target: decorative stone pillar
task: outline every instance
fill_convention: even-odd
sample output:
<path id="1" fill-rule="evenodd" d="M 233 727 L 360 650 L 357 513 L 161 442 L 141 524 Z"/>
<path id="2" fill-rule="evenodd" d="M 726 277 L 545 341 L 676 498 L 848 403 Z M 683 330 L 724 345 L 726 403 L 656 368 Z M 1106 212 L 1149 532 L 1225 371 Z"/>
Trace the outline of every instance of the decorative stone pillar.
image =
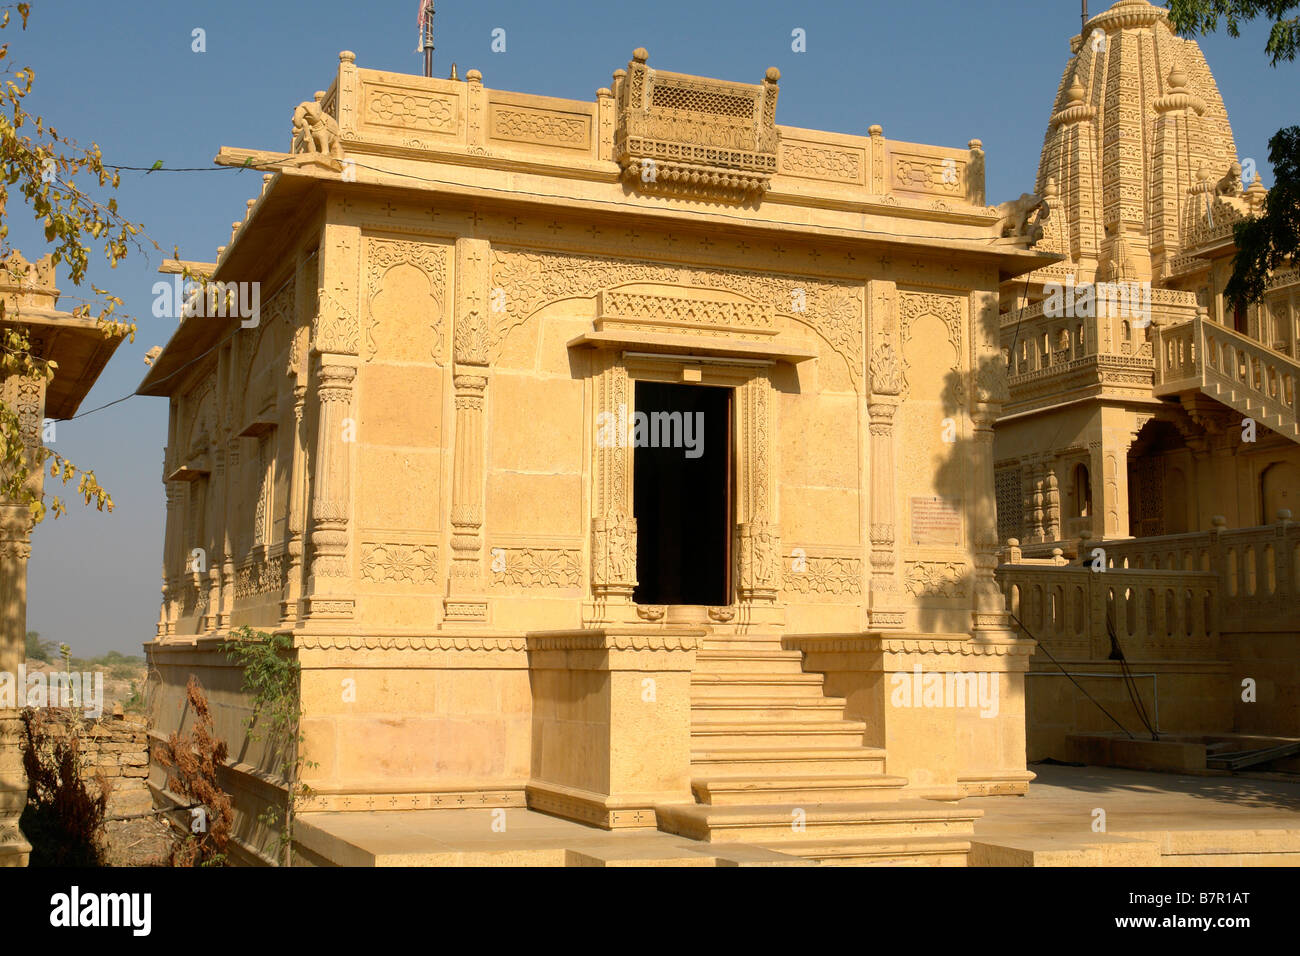
<path id="1" fill-rule="evenodd" d="M 637 620 L 633 607 L 633 592 L 637 584 L 637 523 L 631 512 L 632 452 L 625 434 L 616 434 L 632 417 L 632 392 L 626 370 L 613 352 L 599 352 L 595 361 L 603 363 L 595 378 L 591 564 L 592 603 L 585 611 L 585 623 L 612 623 Z M 613 435 L 614 441 L 601 440 Z"/>
<path id="2" fill-rule="evenodd" d="M 288 493 L 288 506 L 286 552 L 286 585 L 281 604 L 281 626 L 291 626 L 298 621 L 300 612 L 299 603 L 303 594 L 304 539 L 306 505 L 307 453 L 305 411 L 306 385 L 295 384 L 293 388 L 293 403 L 294 425 L 292 440 L 291 465 Z"/>
<path id="3" fill-rule="evenodd" d="M 453 377 L 455 416 L 453 476 L 451 500 L 451 554 L 443 624 L 483 624 L 489 620 L 483 564 L 483 512 L 485 469 L 483 436 L 490 347 L 489 321 L 490 245 L 486 240 L 460 238 L 456 242 L 453 348 L 455 368 Z"/>
<path id="4" fill-rule="evenodd" d="M 1061 540 L 1061 516 L 1059 486 L 1055 466 L 1048 466 L 1044 482 L 1045 514 L 1045 531 L 1046 539 L 1050 541 Z"/>
<path id="5" fill-rule="evenodd" d="M 895 345 L 894 282 L 873 281 L 869 283 L 870 320 L 879 342 L 872 352 L 869 365 L 870 395 L 868 406 L 869 448 L 870 580 L 870 624 L 873 629 L 901 626 L 904 619 L 899 597 L 896 539 L 896 518 L 893 422 L 903 385 L 902 364 Z M 873 141 L 879 138 L 873 131 Z"/>
<path id="6" fill-rule="evenodd" d="M 317 373 L 317 397 L 319 404 L 315 469 L 313 486 L 311 543 L 313 558 L 308 586 L 310 618 L 347 619 L 353 616 L 354 602 L 350 597 L 348 552 L 350 507 L 350 460 L 351 436 L 345 434 L 346 420 L 350 417 L 353 385 L 357 370 L 354 366 L 334 363 L 330 355 L 322 355 Z"/>
<path id="7" fill-rule="evenodd" d="M 739 402 L 738 455 L 740 496 L 737 528 L 738 556 L 738 594 L 741 623 L 755 622 L 759 618 L 770 624 L 781 585 L 782 571 L 780 552 L 780 537 L 773 491 L 772 466 L 771 381 L 764 373 L 751 379 L 736 392 Z"/>
<path id="8" fill-rule="evenodd" d="M 15 705 L 23 704 L 24 687 L 18 685 L 18 670 L 25 660 L 27 566 L 31 551 L 30 536 L 32 521 L 28 508 L 20 502 L 0 501 L 0 668 L 14 683 Z M 30 848 L 17 823 L 26 803 L 27 781 L 22 767 L 20 741 L 21 726 L 17 707 L 0 709 L 0 865 L 27 866 Z M 7 403 L 17 411 L 21 431 L 30 450 L 38 445 L 44 412 L 45 384 L 43 380 L 13 378 L 3 383 L 3 394 Z M 35 468 L 27 480 L 28 487 L 38 492 L 43 484 L 44 468 Z M 29 450 L 28 461 L 34 460 Z"/>

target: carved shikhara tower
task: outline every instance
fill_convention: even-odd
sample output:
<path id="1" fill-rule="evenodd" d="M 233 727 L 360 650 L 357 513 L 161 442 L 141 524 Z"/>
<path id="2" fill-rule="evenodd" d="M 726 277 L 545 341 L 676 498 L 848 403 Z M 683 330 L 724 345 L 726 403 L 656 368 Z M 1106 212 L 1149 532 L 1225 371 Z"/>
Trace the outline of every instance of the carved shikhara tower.
<path id="1" fill-rule="evenodd" d="M 186 317 L 140 389 L 172 402 L 164 472 L 167 501 L 162 610 L 151 654 L 163 677 L 159 731 L 176 722 L 187 674 L 198 673 L 216 703 L 220 734 L 241 741 L 239 682 L 215 649 L 222 634 L 243 624 L 291 632 L 303 669 L 306 747 L 316 810 L 528 805 L 605 826 L 652 826 L 664 806 L 692 803 L 693 682 L 730 653 L 786 659 L 796 650 L 848 700 L 860 747 L 887 750 L 887 768 L 907 793 L 953 796 L 1026 787 L 1020 681 L 1031 646 L 1010 633 L 995 583 L 992 426 L 1004 394 L 997 336 L 999 282 L 1052 261 L 1001 235 L 1000 212 L 984 205 L 982 147 L 943 148 L 776 125 L 777 70 L 752 85 L 653 70 L 642 50 L 591 103 L 488 90 L 475 69 L 456 82 L 361 69 L 343 52 L 336 80 L 320 99 L 329 148 L 289 154 L 224 149 L 217 161 L 274 169 L 209 272 L 219 281 L 261 282 L 260 321 Z M 645 382 L 729 391 L 727 600 L 707 607 L 638 603 L 637 448 L 598 440 L 598 422 L 633 413 Z M 891 709 L 886 676 L 911 670 L 991 672 L 1000 683 L 1000 714 Z M 255 748 L 228 778 L 237 800 L 265 796 Z"/>
<path id="2" fill-rule="evenodd" d="M 1122 0 L 1091 18 L 1073 39 L 1047 123 L 1036 189 L 1053 206 L 1039 250 L 1058 253 L 1062 260 L 1003 284 L 1000 337 L 1010 371 L 1010 394 L 995 432 L 999 535 L 1041 555 L 1058 543 L 1069 553 L 1083 534 L 1109 539 L 1210 531 L 1219 515 L 1231 529 L 1273 524 L 1280 509 L 1293 510 L 1300 485 L 1300 440 L 1295 389 L 1300 380 L 1300 273 L 1292 263 L 1271 277 L 1263 303 L 1238 311 L 1222 295 L 1233 267 L 1235 224 L 1261 210 L 1267 191 L 1249 167 L 1265 144 L 1238 153 L 1222 98 L 1199 45 L 1174 35 L 1166 10 L 1143 0 Z M 1150 284 L 1146 316 L 1112 305 L 1108 315 L 1047 309 L 1047 283 L 1066 284 Z M 1244 442 L 1242 422 L 1249 417 L 1259 428 Z"/>

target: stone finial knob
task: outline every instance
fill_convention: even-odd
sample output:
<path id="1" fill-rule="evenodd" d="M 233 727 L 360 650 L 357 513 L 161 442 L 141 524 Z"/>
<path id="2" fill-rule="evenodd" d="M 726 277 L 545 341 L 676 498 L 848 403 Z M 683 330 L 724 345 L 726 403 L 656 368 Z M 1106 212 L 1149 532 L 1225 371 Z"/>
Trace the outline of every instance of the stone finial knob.
<path id="1" fill-rule="evenodd" d="M 1171 90 L 1179 90 L 1186 87 L 1187 77 L 1181 66 L 1175 65 L 1168 75 L 1167 81 Z"/>
<path id="2" fill-rule="evenodd" d="M 1213 515 L 1211 521 L 1212 526 L 1221 530 L 1227 528 L 1227 521 L 1225 517 L 1221 515 Z"/>
<path id="3" fill-rule="evenodd" d="M 1067 101 L 1072 105 L 1082 103 L 1085 97 L 1085 89 L 1077 73 L 1076 73 L 1067 91 Z"/>
<path id="4" fill-rule="evenodd" d="M 1292 513 L 1290 509 L 1283 508 L 1278 510 L 1276 518 L 1280 522 L 1289 522 L 1292 518 Z"/>
<path id="5" fill-rule="evenodd" d="M 481 84 L 482 80 L 482 76 L 481 71 L 474 69 L 470 69 L 465 73 L 466 81 L 471 84 Z"/>
<path id="6" fill-rule="evenodd" d="M 1052 199 L 1058 196 L 1059 190 L 1056 179 L 1053 177 L 1049 177 L 1044 189 L 1045 198 Z"/>
<path id="7" fill-rule="evenodd" d="M 874 124 L 869 127 L 869 135 L 874 137 L 883 135 L 883 127 L 878 124 Z"/>
<path id="8" fill-rule="evenodd" d="M 598 98 L 608 98 L 613 96 L 612 91 L 606 87 L 597 89 L 596 94 Z"/>
<path id="9" fill-rule="evenodd" d="M 1208 167 L 1204 162 L 1198 168 L 1197 173 L 1197 177 L 1200 182 L 1204 183 L 1210 181 L 1210 171 Z"/>
<path id="10" fill-rule="evenodd" d="M 982 150 L 983 146 L 982 141 L 977 138 L 973 138 L 968 143 L 968 148 L 971 150 Z"/>
<path id="11" fill-rule="evenodd" d="M 1020 543 L 1019 539 L 1013 537 L 1007 539 L 1007 543 L 1008 547 L 1019 547 Z"/>
<path id="12" fill-rule="evenodd" d="M 341 63 L 355 63 L 356 56 L 354 52 L 347 50 L 339 52 L 339 59 Z"/>
<path id="13" fill-rule="evenodd" d="M 774 66 L 767 69 L 765 75 L 767 81 L 774 83 L 778 82 L 781 74 L 777 67 Z"/>
<path id="14" fill-rule="evenodd" d="M 633 58 L 635 62 L 644 63 L 648 61 L 649 54 L 647 49 L 643 47 L 638 47 L 633 52 Z"/>

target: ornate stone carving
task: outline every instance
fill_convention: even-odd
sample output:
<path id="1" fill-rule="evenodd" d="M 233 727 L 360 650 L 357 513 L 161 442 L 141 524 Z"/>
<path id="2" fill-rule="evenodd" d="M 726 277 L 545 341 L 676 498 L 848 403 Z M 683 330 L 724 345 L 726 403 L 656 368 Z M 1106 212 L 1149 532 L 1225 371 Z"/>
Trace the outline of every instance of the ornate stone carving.
<path id="1" fill-rule="evenodd" d="M 902 366 L 894 349 L 888 342 L 884 342 L 873 352 L 870 365 L 872 392 L 879 395 L 899 395 L 904 383 Z"/>
<path id="2" fill-rule="evenodd" d="M 904 345 L 911 339 L 913 321 L 924 315 L 932 315 L 942 321 L 947 328 L 949 341 L 960 355 L 962 348 L 962 299 L 956 296 L 933 293 L 902 292 L 900 296 L 901 302 L 901 340 Z"/>
<path id="3" fill-rule="evenodd" d="M 295 109 L 292 120 L 292 135 L 291 152 L 295 154 L 305 154 L 313 159 L 329 160 L 336 163 L 342 160 L 342 151 L 339 125 L 335 118 L 321 107 L 324 92 L 317 92 L 313 100 L 303 102 Z"/>
<path id="4" fill-rule="evenodd" d="M 272 558 L 243 565 L 238 568 L 235 586 L 235 595 L 237 599 L 243 599 L 262 594 L 279 594 L 285 587 L 285 569 L 283 557 L 277 556 Z"/>
<path id="5" fill-rule="evenodd" d="M 375 299 L 383 289 L 385 277 L 393 267 L 405 264 L 420 270 L 429 281 L 429 293 L 436 304 L 429 314 L 429 356 L 442 365 L 443 311 L 446 277 L 446 251 L 442 245 L 412 241 L 371 238 L 367 244 L 367 297 L 366 356 L 368 360 L 374 358 L 378 349 L 374 336 L 380 321 L 374 310 Z"/>
<path id="6" fill-rule="evenodd" d="M 637 533 L 637 520 L 617 511 L 607 516 L 593 519 L 592 584 L 598 588 L 615 587 L 631 591 L 637 583 L 635 561 Z"/>
<path id="7" fill-rule="evenodd" d="M 421 94 L 397 87 L 389 88 L 367 83 L 364 87 L 366 102 L 366 120 L 372 124 L 397 127 L 403 130 L 416 130 L 440 133 L 454 132 L 457 124 L 457 103 L 450 97 L 433 94 Z"/>
<path id="8" fill-rule="evenodd" d="M 648 52 L 637 49 L 625 75 L 617 76 L 614 91 L 618 116 L 613 150 L 626 182 L 637 189 L 702 195 L 740 202 L 761 197 L 776 169 L 779 138 L 775 117 L 779 71 L 770 67 L 761 85 L 742 84 L 653 70 L 647 67 Z"/>
<path id="9" fill-rule="evenodd" d="M 857 184 L 862 184 L 864 155 L 861 150 L 849 149 L 838 149 L 821 146 L 784 142 L 780 154 L 780 172 L 784 175 Z"/>
<path id="10" fill-rule="evenodd" d="M 430 543 L 396 542 L 372 542 L 363 542 L 361 549 L 361 576 L 363 580 L 376 583 L 432 584 L 437 581 L 438 561 L 438 546 Z"/>
<path id="11" fill-rule="evenodd" d="M 783 586 L 786 591 L 806 595 L 827 595 L 832 596 L 861 594 L 862 562 L 860 558 L 842 556 L 805 554 L 797 557 L 791 554 L 786 557 L 785 566 L 790 569 L 784 575 Z"/>
<path id="12" fill-rule="evenodd" d="M 495 103 L 491 108 L 490 122 L 491 138 L 585 149 L 590 145 L 590 117 L 573 114 L 562 114 L 554 111 L 518 106 L 505 107 Z"/>
<path id="13" fill-rule="evenodd" d="M 812 328 L 844 359 L 856 387 L 862 375 L 863 289 L 857 284 L 721 269 L 702 269 L 642 261 L 494 248 L 490 286 L 504 291 L 504 309 L 492 314 L 494 321 L 488 350 L 494 354 L 508 334 L 546 304 L 568 298 L 595 296 L 602 291 L 637 282 L 665 284 L 730 291 Z M 793 290 L 803 290 L 804 311 L 795 312 Z"/>
<path id="14" fill-rule="evenodd" d="M 496 586 L 511 585 L 524 588 L 560 588 L 577 587 L 581 585 L 581 553 L 578 549 L 531 547 L 513 548 L 490 548 L 493 557 L 492 572 L 489 576 L 489 583 Z"/>
<path id="15" fill-rule="evenodd" d="M 906 591 L 914 596 L 931 597 L 958 598 L 967 596 L 968 590 L 966 581 L 967 567 L 953 562 L 931 561 L 908 561 L 906 565 L 904 584 Z"/>

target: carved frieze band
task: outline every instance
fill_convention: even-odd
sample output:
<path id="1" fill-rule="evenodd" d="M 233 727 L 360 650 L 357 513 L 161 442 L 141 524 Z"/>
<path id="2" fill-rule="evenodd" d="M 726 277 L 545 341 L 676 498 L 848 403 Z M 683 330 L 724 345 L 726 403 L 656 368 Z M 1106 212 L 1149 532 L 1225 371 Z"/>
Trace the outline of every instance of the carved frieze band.
<path id="1" fill-rule="evenodd" d="M 534 312 L 551 302 L 578 297 L 591 298 L 601 291 L 636 282 L 659 283 L 734 292 L 778 314 L 811 326 L 845 361 L 856 386 L 861 380 L 863 317 L 863 290 L 858 284 L 721 269 L 703 269 L 641 261 L 498 248 L 493 250 L 491 288 L 502 290 L 502 309 L 491 313 L 489 350 L 495 353 L 511 330 L 527 321 Z"/>
<path id="2" fill-rule="evenodd" d="M 934 561 L 909 561 L 905 563 L 904 586 L 907 592 L 913 596 L 926 597 L 958 598 L 968 596 L 968 567 L 954 562 Z"/>

